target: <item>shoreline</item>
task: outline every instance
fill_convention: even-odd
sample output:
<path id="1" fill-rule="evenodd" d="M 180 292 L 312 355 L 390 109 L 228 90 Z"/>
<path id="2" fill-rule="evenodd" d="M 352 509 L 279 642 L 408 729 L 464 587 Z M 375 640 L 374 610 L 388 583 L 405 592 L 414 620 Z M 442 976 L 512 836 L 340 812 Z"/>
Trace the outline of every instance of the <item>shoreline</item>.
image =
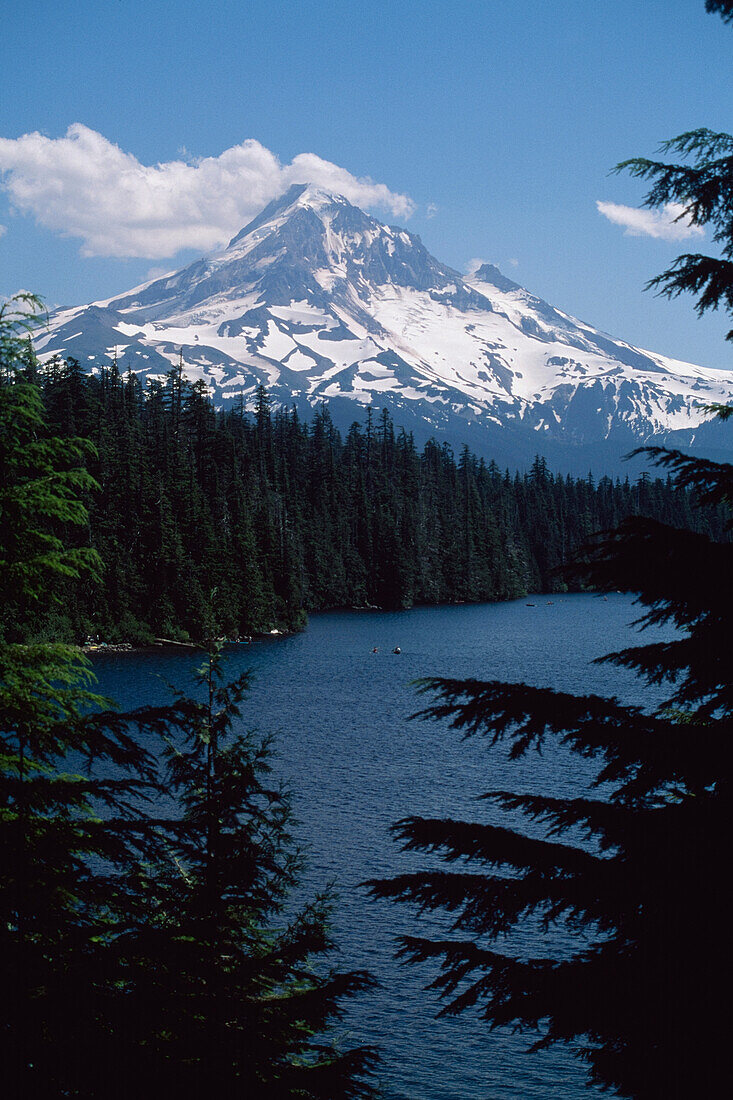
<path id="1" fill-rule="evenodd" d="M 156 639 L 151 642 L 143 644 L 127 643 L 129 642 L 117 643 L 93 642 L 87 643 L 79 647 L 83 653 L 96 655 L 108 653 L 139 652 L 168 648 L 176 648 L 191 650 L 201 649 L 202 647 L 196 643 L 180 642 L 169 639 Z"/>
<path id="2" fill-rule="evenodd" d="M 308 617 L 337 612 L 360 612 L 364 613 L 407 612 L 425 608 L 478 606 L 484 604 L 506 604 L 524 601 L 528 607 L 535 607 L 545 603 L 549 605 L 573 595 L 592 595 L 601 598 L 605 595 L 595 590 L 529 593 L 508 599 L 483 601 L 449 601 L 444 603 L 416 604 L 409 608 L 391 609 L 370 605 L 324 608 L 310 612 Z M 84 654 L 95 656 L 107 654 L 154 652 L 167 649 L 175 649 L 204 652 L 205 647 L 200 643 L 162 638 L 156 638 L 148 644 L 92 642 L 79 647 Z M 274 628 L 266 631 L 259 631 L 240 639 L 218 639 L 226 646 L 237 646 L 246 647 L 255 641 L 288 637 L 301 631 Z M 533 596 L 538 603 L 528 602 Z"/>
<path id="3" fill-rule="evenodd" d="M 127 642 L 117 643 L 89 642 L 79 647 L 84 654 L 96 656 L 106 654 L 129 653 L 141 653 L 169 649 L 177 649 L 203 652 L 206 648 L 203 643 L 162 638 L 154 638 L 151 642 L 138 644 Z M 217 640 L 224 645 L 249 646 L 253 640 L 271 637 L 284 637 L 294 633 L 285 629 L 271 629 L 273 630 L 259 632 L 241 639 L 231 639 L 223 638 Z"/>

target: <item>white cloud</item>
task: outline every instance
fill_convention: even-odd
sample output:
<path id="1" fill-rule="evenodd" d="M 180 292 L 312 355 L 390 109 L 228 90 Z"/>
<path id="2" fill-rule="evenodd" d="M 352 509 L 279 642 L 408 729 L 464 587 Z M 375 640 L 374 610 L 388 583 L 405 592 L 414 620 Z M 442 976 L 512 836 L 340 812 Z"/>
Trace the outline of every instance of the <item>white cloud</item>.
<path id="1" fill-rule="evenodd" d="M 427 204 L 426 211 L 426 218 L 429 219 L 433 218 L 438 212 L 438 206 L 432 202 Z"/>
<path id="2" fill-rule="evenodd" d="M 481 258 L 472 258 L 467 263 L 465 269 L 465 275 L 472 276 L 477 272 L 479 268 L 489 261 Z"/>
<path id="3" fill-rule="evenodd" d="M 689 219 L 684 217 L 678 220 L 685 208 L 682 204 L 672 203 L 665 204 L 661 211 L 642 209 L 607 202 L 597 201 L 596 205 L 599 212 L 610 221 L 625 228 L 625 235 L 634 236 L 645 236 L 668 240 L 682 240 L 706 235 L 703 228 L 690 223 Z"/>
<path id="4" fill-rule="evenodd" d="M 511 258 L 507 261 L 511 266 L 516 267 L 519 265 L 519 260 L 516 258 Z"/>
<path id="5" fill-rule="evenodd" d="M 385 208 L 397 217 L 407 218 L 415 208 L 411 199 L 367 178 L 360 178 L 312 153 L 300 153 L 288 164 L 282 164 L 272 152 L 255 140 L 247 140 L 212 157 L 171 161 L 149 166 L 83 124 L 74 123 L 62 138 L 52 139 L 34 131 L 17 139 L 0 139 L 0 179 L 16 211 L 33 215 L 39 224 L 64 236 L 81 238 L 84 256 L 166 258 L 186 247 L 206 251 L 224 243 L 269 202 L 294 183 L 307 182 L 341 194 L 359 206 Z"/>
<path id="6" fill-rule="evenodd" d="M 7 232 L 7 226 L 0 224 L 0 238 L 2 238 Z"/>

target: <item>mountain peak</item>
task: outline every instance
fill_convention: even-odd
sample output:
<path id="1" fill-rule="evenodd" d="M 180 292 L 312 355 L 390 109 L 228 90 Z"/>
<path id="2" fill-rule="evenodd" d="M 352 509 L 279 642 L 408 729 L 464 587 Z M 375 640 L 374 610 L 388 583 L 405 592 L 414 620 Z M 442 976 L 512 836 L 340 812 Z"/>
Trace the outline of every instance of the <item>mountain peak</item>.
<path id="1" fill-rule="evenodd" d="M 274 199 L 249 223 L 238 232 L 229 242 L 227 250 L 232 249 L 253 232 L 271 222 L 284 217 L 291 211 L 301 208 L 319 210 L 336 205 L 351 206 L 345 197 L 328 191 L 310 183 L 297 183 L 292 185 L 281 195 Z"/>
<path id="2" fill-rule="evenodd" d="M 346 197 L 338 193 L 329 191 L 313 184 L 295 185 L 289 190 L 300 189 L 295 205 L 319 209 L 329 206 L 351 206 Z"/>

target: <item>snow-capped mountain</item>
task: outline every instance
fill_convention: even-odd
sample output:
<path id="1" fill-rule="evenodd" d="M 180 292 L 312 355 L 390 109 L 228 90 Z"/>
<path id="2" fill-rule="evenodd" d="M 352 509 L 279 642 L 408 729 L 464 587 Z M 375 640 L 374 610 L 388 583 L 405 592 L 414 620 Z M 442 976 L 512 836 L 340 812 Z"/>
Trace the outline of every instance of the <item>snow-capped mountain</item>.
<path id="1" fill-rule="evenodd" d="M 703 438 L 714 445 L 716 426 L 701 428 L 703 404 L 733 400 L 733 372 L 707 369 L 644 351 L 600 332 L 538 299 L 487 264 L 467 278 L 431 257 L 418 237 L 401 228 L 383 225 L 344 199 L 307 185 L 295 185 L 237 234 L 223 250 L 112 299 L 56 312 L 36 343 L 41 359 L 71 355 L 90 368 L 116 357 L 120 371 L 161 377 L 181 360 L 187 378 L 205 380 L 218 406 L 252 396 L 261 381 L 276 401 L 307 411 L 325 399 L 337 423 L 347 426 L 370 405 L 389 408 L 397 425 L 414 431 L 419 442 L 432 435 L 458 446 L 464 442 L 483 455 L 522 465 L 540 451 L 561 468 L 581 470 L 611 465 L 631 447 L 653 440 L 688 446 Z"/>

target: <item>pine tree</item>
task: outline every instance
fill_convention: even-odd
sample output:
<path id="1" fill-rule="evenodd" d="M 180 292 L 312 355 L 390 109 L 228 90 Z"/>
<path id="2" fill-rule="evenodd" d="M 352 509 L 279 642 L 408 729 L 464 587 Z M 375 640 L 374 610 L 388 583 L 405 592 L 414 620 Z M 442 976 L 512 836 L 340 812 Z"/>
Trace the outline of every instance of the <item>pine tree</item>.
<path id="1" fill-rule="evenodd" d="M 665 690 L 662 702 L 645 708 L 591 695 L 581 697 L 520 684 L 432 678 L 421 686 L 434 700 L 421 714 L 507 749 L 510 760 L 560 744 L 598 764 L 593 790 L 576 799 L 491 789 L 482 797 L 512 815 L 507 824 L 408 817 L 393 827 L 407 849 L 435 853 L 458 869 L 408 874 L 370 884 L 374 894 L 452 914 L 452 936 L 443 940 L 407 937 L 400 953 L 412 962 L 440 961 L 440 972 L 431 984 L 446 999 L 444 1014 L 478 1008 L 488 1023 L 535 1033 L 534 1049 L 565 1042 L 588 1064 L 589 1080 L 621 1096 L 647 1100 L 722 1095 L 728 1083 L 727 1012 L 731 958 L 724 854 L 731 827 L 730 730 L 733 719 L 733 652 L 731 648 L 733 550 L 729 542 L 636 516 L 596 542 L 574 572 L 599 590 L 631 592 L 644 609 L 640 625 L 670 624 L 677 628 L 675 640 L 634 646 L 602 658 Z M 626 163 L 635 173 L 657 181 L 647 200 L 650 206 L 682 201 L 694 223 L 713 223 L 724 259 L 685 255 L 652 283 L 667 293 L 698 292 L 698 312 L 721 306 L 733 313 L 733 138 L 698 130 L 668 143 L 666 148 L 698 157 L 693 169 L 638 160 Z M 733 502 L 733 467 L 660 448 L 647 448 L 647 455 L 670 471 L 674 487 L 694 490 L 698 505 L 724 506 L 730 519 Z M 512 951 L 511 933 L 519 928 L 548 932 L 560 927 L 574 937 L 574 949 L 545 954 Z M 641 484 L 642 496 L 654 491 L 648 481 Z M 726 420 L 733 408 L 715 410 Z"/>
<path id="2" fill-rule="evenodd" d="M 0 545 L 0 638 L 10 641 L 26 641 L 31 622 L 39 623 L 38 607 L 43 593 L 60 603 L 59 579 L 78 576 L 81 571 L 97 571 L 100 563 L 98 555 L 88 547 L 70 547 L 62 536 L 73 527 L 84 527 L 87 514 L 80 495 L 96 485 L 84 466 L 90 448 L 82 439 L 50 437 L 46 429 L 44 406 L 37 383 L 27 378 L 24 368 L 25 346 L 23 333 L 39 321 L 39 301 L 30 295 L 21 295 L 0 307 L 0 524 L 3 530 Z"/>
<path id="3" fill-rule="evenodd" d="M 3 616 L 0 643 L 0 980 L 0 1058 L 7 1095 L 21 1097 L 90 1095 L 97 1064 L 91 1052 L 105 1045 L 104 1006 L 118 995 L 118 983 L 108 966 L 123 905 L 124 876 L 146 848 L 146 828 L 140 826 L 139 804 L 152 779 L 151 762 L 116 715 L 104 712 L 104 701 L 90 692 L 90 667 L 78 649 L 56 642 L 28 643 L 36 619 L 43 622 L 58 579 L 77 580 L 97 567 L 98 556 L 87 548 L 68 549 L 62 533 L 72 525 L 84 527 L 87 513 L 78 494 L 92 485 L 89 474 L 77 465 L 87 452 L 80 440 L 63 440 L 47 435 L 38 385 L 27 377 L 22 332 L 36 320 L 37 299 L 27 295 L 0 310 L 0 351 L 3 371 L 0 386 L 0 570 Z"/>
<path id="4" fill-rule="evenodd" d="M 378 1059 L 371 1048 L 338 1050 L 326 1031 L 341 1014 L 343 1000 L 373 984 L 366 972 L 333 973 L 313 964 L 332 947 L 327 929 L 330 902 L 325 897 L 286 912 L 287 898 L 300 879 L 301 861 L 290 836 L 291 808 L 288 793 L 270 779 L 269 742 L 238 730 L 249 675 L 224 684 L 221 648 L 210 639 L 207 658 L 197 674 L 201 699 L 179 697 L 171 715 L 166 787 L 184 811 L 181 819 L 159 824 L 166 835 L 167 859 L 149 871 L 147 884 L 149 920 L 122 946 L 139 1027 L 117 1053 L 122 1075 L 121 1095 L 134 1095 L 144 1091 L 194 1098 L 206 1091 L 218 1096 L 239 1095 L 283 1100 L 287 1097 L 345 1100 L 375 1095 L 368 1079 Z"/>
<path id="5" fill-rule="evenodd" d="M 733 0 L 706 0 L 706 11 L 713 13 L 718 13 L 725 22 L 729 22 L 733 21 Z"/>

